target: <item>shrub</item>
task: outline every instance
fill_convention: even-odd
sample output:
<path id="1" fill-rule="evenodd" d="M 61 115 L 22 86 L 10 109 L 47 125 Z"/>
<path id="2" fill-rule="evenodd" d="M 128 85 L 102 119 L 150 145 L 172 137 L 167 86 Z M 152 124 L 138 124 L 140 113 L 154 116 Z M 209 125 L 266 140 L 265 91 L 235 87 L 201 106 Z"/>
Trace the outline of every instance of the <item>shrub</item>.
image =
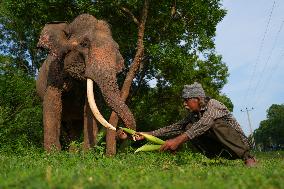
<path id="1" fill-rule="evenodd" d="M 25 151 L 26 148 L 38 148 L 42 146 L 43 131 L 42 126 L 42 115 L 40 101 L 36 94 L 35 87 L 35 79 L 29 76 L 25 73 L 13 67 L 8 64 L 2 64 L 0 68 L 0 129 L 0 151 L 21 152 Z"/>

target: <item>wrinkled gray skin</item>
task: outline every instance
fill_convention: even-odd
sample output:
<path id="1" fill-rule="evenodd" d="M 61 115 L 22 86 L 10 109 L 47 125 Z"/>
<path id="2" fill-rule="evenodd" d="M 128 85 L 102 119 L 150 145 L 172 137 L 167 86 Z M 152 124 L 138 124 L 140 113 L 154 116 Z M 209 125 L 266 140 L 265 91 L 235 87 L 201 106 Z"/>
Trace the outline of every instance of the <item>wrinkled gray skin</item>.
<path id="1" fill-rule="evenodd" d="M 86 97 L 86 78 L 92 79 L 97 85 L 101 91 L 108 105 L 117 113 L 124 123 L 126 127 L 135 129 L 136 125 L 133 115 L 121 98 L 117 82 L 116 74 L 124 68 L 124 61 L 120 53 L 118 44 L 112 39 L 111 32 L 107 23 L 87 14 L 83 14 L 78 16 L 72 23 L 68 24 L 63 22 L 46 24 L 39 38 L 38 47 L 48 49 L 50 53 L 42 66 L 36 83 L 37 91 L 43 102 L 44 147 L 48 152 L 54 147 L 59 150 L 61 149 L 59 138 L 62 124 L 69 129 L 69 135 L 74 138 L 78 135 L 79 128 L 84 124 L 84 147 L 88 148 L 95 144 L 97 129 L 96 123 L 88 105 Z"/>

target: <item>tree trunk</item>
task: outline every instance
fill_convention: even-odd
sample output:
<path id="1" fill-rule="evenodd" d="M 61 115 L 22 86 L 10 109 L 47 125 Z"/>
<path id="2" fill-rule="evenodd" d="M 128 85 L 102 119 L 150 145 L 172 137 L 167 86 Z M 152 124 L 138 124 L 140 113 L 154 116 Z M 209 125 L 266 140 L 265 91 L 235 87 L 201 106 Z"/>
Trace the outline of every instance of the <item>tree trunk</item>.
<path id="1" fill-rule="evenodd" d="M 148 0 L 145 0 L 142 12 L 142 14 L 140 22 L 137 22 L 137 20 L 133 14 L 129 11 L 127 9 L 123 8 L 123 10 L 130 14 L 133 19 L 134 22 L 138 24 L 138 33 L 137 46 L 137 50 L 133 61 L 128 72 L 125 80 L 122 87 L 121 92 L 121 97 L 125 102 L 129 94 L 132 82 L 140 66 L 144 53 L 144 46 L 143 42 L 145 27 L 145 25 L 148 13 L 149 4 Z M 112 156 L 116 154 L 116 142 L 115 138 L 116 132 L 109 129 L 107 129 L 106 140 L 106 155 L 108 156 Z M 111 117 L 110 115 L 109 123 L 116 127 L 118 123 L 118 117 L 116 113 L 112 111 Z"/>

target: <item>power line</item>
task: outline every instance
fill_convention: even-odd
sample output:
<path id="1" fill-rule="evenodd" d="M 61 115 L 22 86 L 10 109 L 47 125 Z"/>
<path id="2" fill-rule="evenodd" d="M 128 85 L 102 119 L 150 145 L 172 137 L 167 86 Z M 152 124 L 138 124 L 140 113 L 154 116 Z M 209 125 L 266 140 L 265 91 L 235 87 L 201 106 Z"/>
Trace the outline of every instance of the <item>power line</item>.
<path id="1" fill-rule="evenodd" d="M 270 61 L 271 57 L 272 54 L 276 46 L 279 35 L 283 27 L 284 22 L 283 20 L 278 31 L 275 38 L 273 45 L 271 49 L 268 57 L 265 63 L 259 78 L 255 87 L 252 94 L 252 99 L 255 99 L 256 92 L 258 87 L 260 86 L 258 85 L 262 82 L 260 81 L 265 77 L 261 77 L 263 76 L 266 69 L 269 61 Z"/>
<path id="2" fill-rule="evenodd" d="M 271 19 L 273 11 L 274 11 L 275 3 L 275 1 L 274 1 L 270 12 L 268 21 L 266 25 L 265 31 L 263 37 L 261 41 L 259 50 L 257 56 L 255 64 L 253 65 L 253 69 L 251 77 L 249 81 L 249 84 L 244 97 L 243 100 L 245 103 L 246 101 L 252 84 L 252 81 L 255 75 L 256 69 L 257 64 L 259 63 L 259 59 L 262 51 L 265 39 L 267 34 Z"/>
<path id="3" fill-rule="evenodd" d="M 266 90 L 268 86 L 269 88 L 269 85 L 268 85 L 270 82 L 272 78 L 274 69 L 276 71 L 277 71 L 281 61 L 283 59 L 284 55 L 284 53 L 283 53 L 282 53 L 278 61 L 276 61 L 276 63 L 272 69 L 271 69 L 269 74 L 266 80 L 266 82 L 263 86 L 262 89 L 259 94 L 263 94 L 265 90 L 265 88 Z M 259 98 L 264 96 L 258 95 L 257 95 L 255 103 L 255 106 L 259 105 L 258 104 L 260 99 L 262 98 Z M 284 50 L 282 51 L 284 52 Z"/>

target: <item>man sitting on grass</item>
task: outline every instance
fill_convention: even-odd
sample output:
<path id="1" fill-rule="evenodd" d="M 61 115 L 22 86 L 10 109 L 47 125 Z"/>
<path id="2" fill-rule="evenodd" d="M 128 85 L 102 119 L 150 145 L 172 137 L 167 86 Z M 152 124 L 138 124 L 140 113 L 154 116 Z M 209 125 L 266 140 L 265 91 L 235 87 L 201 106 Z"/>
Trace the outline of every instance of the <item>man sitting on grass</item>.
<path id="1" fill-rule="evenodd" d="M 210 158 L 219 157 L 230 159 L 243 159 L 246 166 L 252 167 L 256 165 L 256 159 L 249 153 L 250 147 L 249 142 L 237 121 L 232 115 L 225 105 L 218 101 L 205 96 L 205 93 L 200 83 L 195 82 L 191 85 L 185 85 L 182 94 L 185 108 L 189 110 L 189 115 L 182 120 L 176 123 L 147 133 L 157 137 L 168 136 L 176 136 L 176 137 L 168 140 L 161 146 L 160 150 L 163 151 L 167 150 L 174 151 L 182 144 L 189 140 L 201 153 Z M 143 140 L 144 138 L 141 134 L 135 137 L 136 140 Z"/>

